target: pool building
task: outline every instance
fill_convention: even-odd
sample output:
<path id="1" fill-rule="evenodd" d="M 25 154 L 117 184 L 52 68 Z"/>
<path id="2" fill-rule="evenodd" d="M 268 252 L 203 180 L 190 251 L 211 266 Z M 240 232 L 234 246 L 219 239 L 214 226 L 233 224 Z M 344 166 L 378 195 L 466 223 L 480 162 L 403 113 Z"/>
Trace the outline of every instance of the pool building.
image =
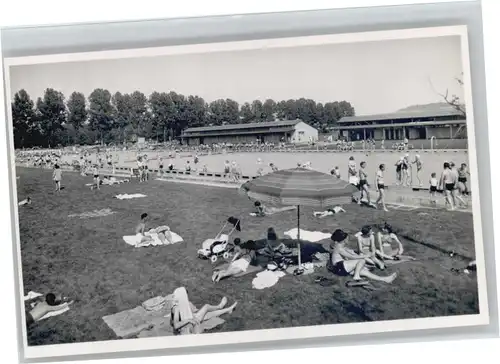
<path id="1" fill-rule="evenodd" d="M 191 145 L 222 143 L 242 144 L 259 142 L 262 143 L 278 143 L 284 141 L 288 143 L 305 143 L 318 140 L 318 130 L 299 119 L 291 120 L 238 124 L 230 124 L 218 126 L 201 127 L 189 128 L 183 131 L 181 138 L 184 144 Z"/>
<path id="2" fill-rule="evenodd" d="M 371 139 L 378 140 L 402 140 L 406 138 L 409 140 L 444 139 L 467 139 L 466 119 L 465 115 L 460 111 L 448 105 L 444 106 L 440 105 L 429 108 L 423 108 L 415 107 L 393 113 L 372 115 L 342 117 L 338 122 L 336 126 L 331 128 L 334 139 L 344 139 L 351 141 Z"/>

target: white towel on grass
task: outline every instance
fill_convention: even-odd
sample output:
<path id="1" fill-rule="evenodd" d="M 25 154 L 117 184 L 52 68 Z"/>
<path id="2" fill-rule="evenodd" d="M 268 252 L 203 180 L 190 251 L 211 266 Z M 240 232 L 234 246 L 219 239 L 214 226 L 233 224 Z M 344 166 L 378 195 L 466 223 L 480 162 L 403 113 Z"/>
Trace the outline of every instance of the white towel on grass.
<path id="1" fill-rule="evenodd" d="M 45 315 L 43 316 L 38 320 L 36 321 L 39 321 L 52 317 L 60 315 L 70 310 L 70 306 L 69 305 L 64 308 L 60 310 L 56 311 L 49 312 Z"/>
<path id="2" fill-rule="evenodd" d="M 138 198 L 147 197 L 146 195 L 140 194 L 120 194 L 115 196 L 115 198 L 122 200 L 129 199 Z"/>
<path id="3" fill-rule="evenodd" d="M 331 234 L 319 232 L 309 231 L 301 229 L 300 230 L 300 239 L 306 241 L 308 241 L 314 243 L 327 239 L 331 238 Z M 285 232 L 284 231 L 284 235 L 294 240 L 298 238 L 298 228 L 294 228 Z"/>
<path id="4" fill-rule="evenodd" d="M 145 236 L 151 236 L 154 240 L 139 244 L 143 238 L 140 235 L 123 236 L 123 239 L 127 244 L 138 247 L 154 246 L 165 245 L 172 245 L 170 244 L 163 244 L 156 233 L 145 232 Z M 183 242 L 183 238 L 174 232 L 170 231 L 172 239 L 172 244 Z"/>
<path id="5" fill-rule="evenodd" d="M 271 271 L 267 270 L 257 274 L 255 278 L 254 278 L 252 282 L 252 286 L 254 289 L 258 289 L 260 290 L 266 288 L 272 287 L 273 286 L 278 282 L 280 278 L 286 275 L 284 272 L 280 271 Z"/>

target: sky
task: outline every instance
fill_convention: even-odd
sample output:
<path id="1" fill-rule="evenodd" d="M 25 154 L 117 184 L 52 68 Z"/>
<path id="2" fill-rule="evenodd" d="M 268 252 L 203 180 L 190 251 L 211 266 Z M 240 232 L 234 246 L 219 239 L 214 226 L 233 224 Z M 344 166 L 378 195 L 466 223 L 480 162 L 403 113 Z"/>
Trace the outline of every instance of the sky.
<path id="1" fill-rule="evenodd" d="M 443 101 L 438 94 L 447 92 L 463 97 L 463 93 L 455 78 L 460 77 L 462 70 L 460 38 L 456 36 L 313 46 L 291 48 L 250 50 L 230 52 L 178 55 L 139 58 L 15 66 L 10 68 L 11 90 L 12 95 L 24 88 L 33 99 L 43 95 L 45 88 L 53 88 L 62 92 L 67 98 L 74 91 L 83 92 L 87 97 L 94 88 L 104 88 L 112 92 L 128 93 L 138 90 L 148 95 L 154 91 L 163 92 L 173 91 L 186 95 L 199 95 L 208 102 L 222 98 L 231 98 L 241 103 L 270 98 L 277 101 L 304 97 L 320 102 L 348 100 L 354 107 L 357 115 L 365 115 L 393 112 L 405 107 Z"/>

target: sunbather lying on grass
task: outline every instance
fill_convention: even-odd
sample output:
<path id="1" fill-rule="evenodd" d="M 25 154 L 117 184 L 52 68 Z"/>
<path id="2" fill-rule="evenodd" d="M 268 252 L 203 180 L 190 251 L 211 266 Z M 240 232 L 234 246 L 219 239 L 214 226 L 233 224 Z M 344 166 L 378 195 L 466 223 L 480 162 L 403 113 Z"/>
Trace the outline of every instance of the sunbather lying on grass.
<path id="1" fill-rule="evenodd" d="M 251 216 L 258 217 L 262 217 L 285 211 L 287 211 L 297 208 L 294 206 L 288 206 L 278 207 L 266 206 L 262 204 L 258 201 L 257 200 L 254 204 L 255 208 L 256 208 L 256 212 L 250 214 Z"/>
<path id="2" fill-rule="evenodd" d="M 340 276 L 353 276 L 353 279 L 357 281 L 362 280 L 362 277 L 386 283 L 392 283 L 397 276 L 396 273 L 384 277 L 373 274 L 365 267 L 367 259 L 371 257 L 371 254 L 355 254 L 347 249 L 346 250 L 345 243 L 349 235 L 340 229 L 336 229 L 331 238 L 333 241 L 333 250 L 327 265 L 327 269 L 333 273 Z"/>
<path id="3" fill-rule="evenodd" d="M 335 206 L 335 207 L 327 209 L 328 210 L 317 212 L 313 212 L 313 214 L 315 217 L 322 218 L 335 215 L 336 214 L 342 212 L 346 212 L 343 208 L 339 206 Z"/>
<path id="4" fill-rule="evenodd" d="M 241 244 L 240 240 L 241 239 L 237 238 L 233 241 L 235 246 L 233 259 L 232 259 L 230 265 L 225 269 L 213 271 L 212 280 L 214 282 L 218 282 L 222 279 L 237 275 L 246 272 L 250 265 L 256 261 L 256 252 L 254 248 L 254 242 L 250 240 L 243 244 Z"/>
<path id="5" fill-rule="evenodd" d="M 184 287 L 174 290 L 174 297 L 175 303 L 172 308 L 170 316 L 171 324 L 174 330 L 175 335 L 201 334 L 203 331 L 201 325 L 201 323 L 212 318 L 218 317 L 224 314 L 229 314 L 233 312 L 238 302 L 235 302 L 232 306 L 225 308 L 228 299 L 224 296 L 220 303 L 216 306 L 206 304 L 199 310 L 189 302 L 187 291 Z"/>

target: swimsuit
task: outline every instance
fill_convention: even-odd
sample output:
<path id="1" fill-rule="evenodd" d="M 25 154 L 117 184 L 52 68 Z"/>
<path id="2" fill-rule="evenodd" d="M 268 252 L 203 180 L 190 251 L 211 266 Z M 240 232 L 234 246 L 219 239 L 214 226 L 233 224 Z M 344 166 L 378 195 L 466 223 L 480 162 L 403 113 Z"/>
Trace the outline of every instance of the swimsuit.
<path id="1" fill-rule="evenodd" d="M 350 275 L 345 268 L 344 262 L 342 259 L 335 262 L 333 262 L 333 253 L 330 253 L 330 257 L 327 265 L 327 269 L 331 272 L 339 276 L 348 276 Z"/>

